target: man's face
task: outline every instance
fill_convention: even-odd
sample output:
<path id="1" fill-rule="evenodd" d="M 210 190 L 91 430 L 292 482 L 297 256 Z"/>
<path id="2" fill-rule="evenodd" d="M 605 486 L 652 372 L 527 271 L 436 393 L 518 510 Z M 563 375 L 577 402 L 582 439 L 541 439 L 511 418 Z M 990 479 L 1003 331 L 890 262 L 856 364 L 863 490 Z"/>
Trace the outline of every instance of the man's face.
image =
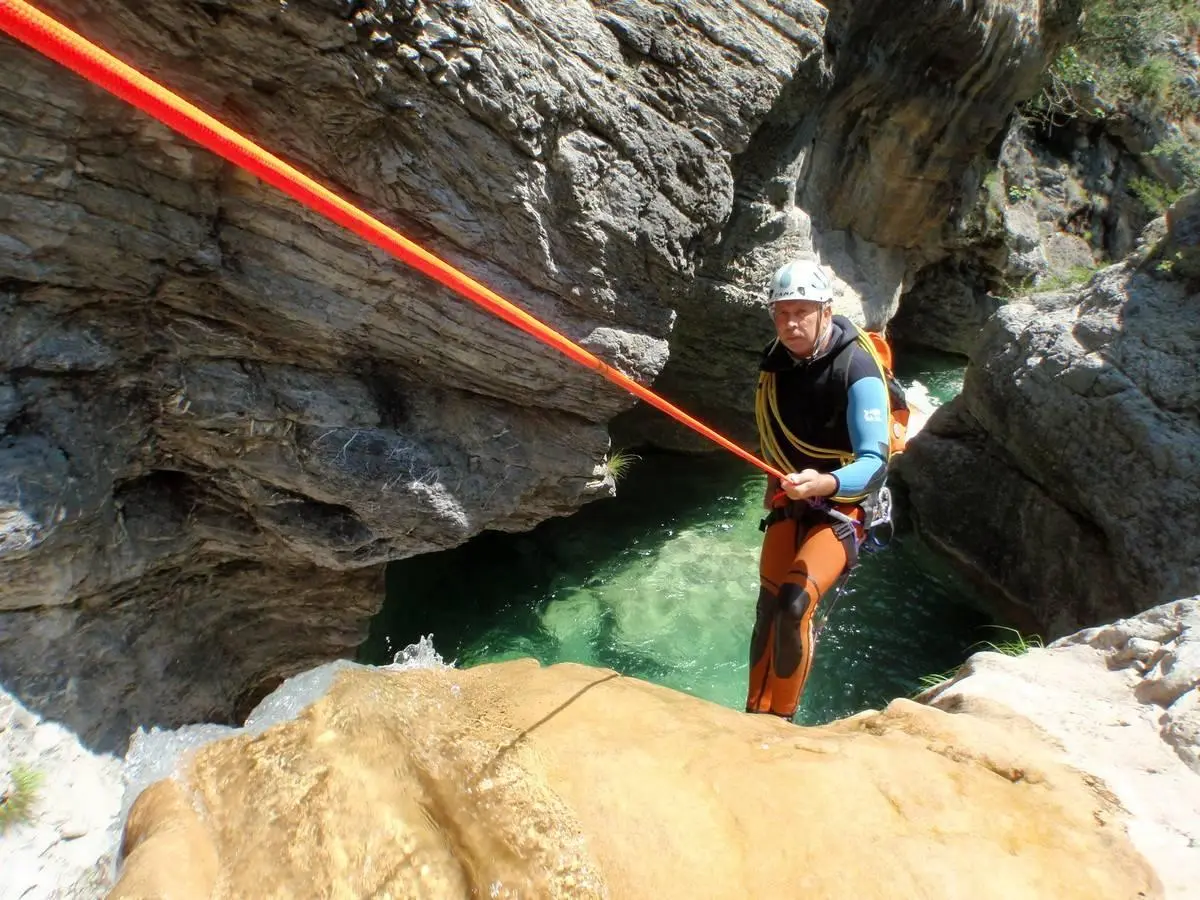
<path id="1" fill-rule="evenodd" d="M 832 317 L 832 304 L 806 300 L 788 300 L 776 302 L 772 306 L 772 314 L 778 338 L 791 353 L 799 357 L 806 357 L 812 353 L 820 336 Z"/>

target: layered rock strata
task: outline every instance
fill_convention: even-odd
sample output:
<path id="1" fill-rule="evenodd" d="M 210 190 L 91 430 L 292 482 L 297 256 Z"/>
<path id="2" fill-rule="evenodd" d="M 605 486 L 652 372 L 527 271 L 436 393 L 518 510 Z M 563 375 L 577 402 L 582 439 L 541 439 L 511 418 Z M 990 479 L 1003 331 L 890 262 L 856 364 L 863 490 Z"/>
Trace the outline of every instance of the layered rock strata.
<path id="1" fill-rule="evenodd" d="M 0 679 L 33 707 L 69 722 L 97 746 L 111 746 L 131 723 L 233 718 L 285 674 L 350 651 L 379 598 L 383 563 L 456 545 L 485 530 L 525 529 L 613 490 L 604 468 L 609 421 L 633 404 L 629 396 L 36 55 L 5 41 L 0 69 L 0 541 Z M 892 313 L 908 272 L 939 253 L 939 222 L 959 205 L 965 177 L 1073 25 L 1080 3 L 883 4 L 631 2 L 253 2 L 145 4 L 121 0 L 49 1 L 47 10 L 306 170 L 628 373 L 741 437 L 747 431 L 754 356 L 767 327 L 755 298 L 772 266 L 795 251 L 817 252 L 837 273 L 846 311 L 877 325 Z M 658 412 L 639 439 L 667 433 Z M 110 660 L 113 674 L 104 685 L 91 676 Z M 46 651 L 69 634 L 71 653 Z"/>
<path id="2" fill-rule="evenodd" d="M 634 402 L 628 395 L 33 53 L 3 38 L 0 84 L 0 680 L 35 708 L 69 722 L 96 746 L 112 746 L 135 723 L 230 720 L 285 674 L 352 651 L 381 596 L 384 562 L 457 545 L 484 529 L 523 529 L 613 491 L 604 471 L 608 420 Z M 822 56 L 823 10 L 810 2 L 753 17 L 721 4 L 258 2 L 144 4 L 114 0 L 50 3 L 47 10 L 311 173 L 639 380 L 652 382 L 666 362 L 675 306 L 695 269 L 696 250 L 721 228 L 733 200 L 732 158 L 741 152 L 809 58 Z"/>

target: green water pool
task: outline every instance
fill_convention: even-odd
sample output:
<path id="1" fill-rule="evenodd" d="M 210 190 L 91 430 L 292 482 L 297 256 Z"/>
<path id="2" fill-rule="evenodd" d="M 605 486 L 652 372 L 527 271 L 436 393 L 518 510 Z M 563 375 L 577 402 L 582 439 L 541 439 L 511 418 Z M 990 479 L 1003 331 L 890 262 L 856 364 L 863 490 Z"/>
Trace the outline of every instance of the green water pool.
<path id="1" fill-rule="evenodd" d="M 359 653 L 361 662 L 389 663 L 397 652 L 427 634 L 442 657 L 461 667 L 530 656 L 546 664 L 569 661 L 610 668 L 739 709 L 744 708 L 748 646 L 757 595 L 757 558 L 764 477 L 739 459 L 643 453 L 620 483 L 617 497 L 592 503 L 570 518 L 549 521 L 525 534 L 486 533 L 453 550 L 392 564 L 387 575 L 387 599 Z M 797 722 L 816 725 L 917 691 L 922 676 L 947 671 L 962 662 L 976 643 L 997 638 L 995 626 L 971 590 L 913 536 L 901 533 L 887 550 L 866 556 L 840 596 L 821 638 Z M 900 370 L 902 378 L 917 378 L 941 401 L 961 388 L 961 366 L 957 361 L 922 355 Z"/>

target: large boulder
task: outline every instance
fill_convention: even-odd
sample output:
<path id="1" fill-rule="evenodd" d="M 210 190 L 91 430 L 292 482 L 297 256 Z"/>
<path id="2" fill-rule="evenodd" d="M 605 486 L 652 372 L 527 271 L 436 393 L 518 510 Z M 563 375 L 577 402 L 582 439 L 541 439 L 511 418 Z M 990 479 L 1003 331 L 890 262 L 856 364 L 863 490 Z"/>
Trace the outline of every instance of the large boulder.
<path id="1" fill-rule="evenodd" d="M 1174 271 L 1175 253 L 1183 260 L 1196 233 L 1185 228 L 1188 216 L 1179 216 L 1162 249 L 1101 271 L 1084 288 L 1003 306 L 988 323 L 973 350 L 961 396 L 936 412 L 898 466 L 921 532 L 959 560 L 986 588 L 1054 637 L 1200 591 L 1200 284 Z"/>
<path id="2" fill-rule="evenodd" d="M 201 747 L 166 780 L 154 782 L 132 806 L 125 832 L 123 873 L 111 900 L 252 897 L 267 883 L 275 893 L 299 897 L 334 896 L 613 898 L 846 897 L 886 900 L 932 897 L 1013 898 L 1163 897 L 1159 879 L 1126 839 L 1124 814 L 1097 782 L 1064 764 L 1028 723 L 1015 718 L 996 724 L 903 701 L 825 727 L 799 729 L 772 717 L 753 717 L 607 671 L 571 665 L 543 668 L 528 660 L 463 670 L 372 671 L 348 666 L 332 675 L 329 691 L 291 720 Z"/>
<path id="3" fill-rule="evenodd" d="M 1065 759 L 1101 781 L 1133 818 L 1128 835 L 1161 876 L 1169 897 L 1191 898 L 1200 882 L 1200 596 L 1159 606 L 1133 617 L 1079 632 L 1016 657 L 990 652 L 975 654 L 954 677 L 916 699 L 947 711 L 1003 723 L 1017 716 L 1034 723 L 1062 748 Z"/>

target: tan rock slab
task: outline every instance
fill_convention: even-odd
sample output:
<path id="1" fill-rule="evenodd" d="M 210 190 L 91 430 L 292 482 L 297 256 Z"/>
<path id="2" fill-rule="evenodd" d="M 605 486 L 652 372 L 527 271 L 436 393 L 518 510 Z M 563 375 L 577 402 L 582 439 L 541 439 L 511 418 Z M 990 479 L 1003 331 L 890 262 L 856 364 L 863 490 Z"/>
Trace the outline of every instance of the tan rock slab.
<path id="1" fill-rule="evenodd" d="M 997 724 L 904 701 L 820 728 L 799 728 L 770 717 L 754 717 L 604 670 L 521 661 L 460 670 L 345 670 L 325 696 L 289 721 L 259 735 L 225 740 L 201 748 L 183 776 L 208 837 L 192 839 L 201 861 L 172 846 L 163 821 L 182 817 L 192 829 L 194 813 L 149 791 L 135 805 L 126 843 L 136 847 L 111 898 L 468 898 L 683 898 L 800 897 L 899 900 L 920 898 L 1129 900 L 1162 896 L 1157 879 L 1126 838 L 1113 802 L 1093 781 L 1055 761 L 1053 752 L 1019 716 Z M 207 844 L 216 848 L 219 872 L 209 893 Z M 143 886 L 171 882 L 170 892 L 150 893 Z M 195 893 L 180 892 L 184 878 L 196 880 Z"/>

